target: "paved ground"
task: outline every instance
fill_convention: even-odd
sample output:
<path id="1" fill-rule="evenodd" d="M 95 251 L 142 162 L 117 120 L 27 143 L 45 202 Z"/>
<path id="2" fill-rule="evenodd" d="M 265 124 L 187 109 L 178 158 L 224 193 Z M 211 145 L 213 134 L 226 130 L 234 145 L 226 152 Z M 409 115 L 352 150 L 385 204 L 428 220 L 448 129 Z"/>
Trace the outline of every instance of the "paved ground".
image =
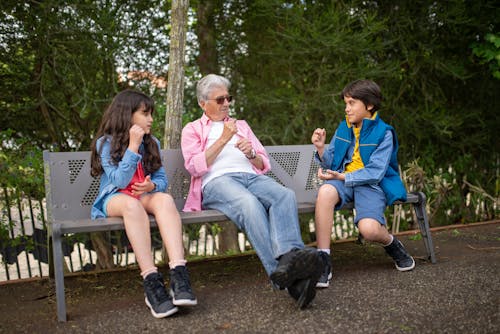
<path id="1" fill-rule="evenodd" d="M 47 279 L 0 285 L 0 333 L 171 333 L 175 332 L 196 333 L 500 333 L 500 221 L 491 223 L 462 228 L 457 227 L 433 232 L 438 262 L 435 266 L 424 260 L 423 241 L 407 236 L 399 237 L 416 258 L 417 266 L 413 272 L 398 273 L 381 248 L 374 245 L 361 246 L 352 242 L 333 244 L 334 280 L 330 289 L 319 290 L 311 306 L 305 310 L 298 310 L 286 292 L 272 290 L 256 256 L 237 257 L 230 259 L 193 263 L 189 266 L 199 305 L 193 308 L 181 310 L 178 314 L 166 319 L 154 319 L 144 304 L 141 283 L 137 271 L 133 270 L 70 277 L 66 278 L 69 322 L 57 323 L 54 287 Z"/>

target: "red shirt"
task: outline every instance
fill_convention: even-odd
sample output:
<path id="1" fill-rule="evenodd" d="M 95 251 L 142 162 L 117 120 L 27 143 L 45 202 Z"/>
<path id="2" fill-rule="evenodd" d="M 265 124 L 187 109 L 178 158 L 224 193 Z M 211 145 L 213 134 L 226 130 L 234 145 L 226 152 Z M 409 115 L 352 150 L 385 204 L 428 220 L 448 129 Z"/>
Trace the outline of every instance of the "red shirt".
<path id="1" fill-rule="evenodd" d="M 138 199 L 141 197 L 132 193 L 132 185 L 136 183 L 139 183 L 144 182 L 145 178 L 144 171 L 141 161 L 139 161 L 137 165 L 137 168 L 129 184 L 128 184 L 126 188 L 118 190 L 120 191 L 118 192 L 124 193 Z"/>

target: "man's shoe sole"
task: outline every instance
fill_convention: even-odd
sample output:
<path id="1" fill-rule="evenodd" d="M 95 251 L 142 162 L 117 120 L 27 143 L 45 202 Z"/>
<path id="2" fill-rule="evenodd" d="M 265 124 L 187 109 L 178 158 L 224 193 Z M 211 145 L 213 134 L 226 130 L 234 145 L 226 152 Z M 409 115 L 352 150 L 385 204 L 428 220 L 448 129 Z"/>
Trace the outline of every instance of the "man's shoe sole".
<path id="1" fill-rule="evenodd" d="M 315 278 L 316 282 L 319 277 L 321 272 L 317 272 L 320 266 L 322 270 L 321 260 L 316 249 L 310 248 L 304 248 L 297 251 L 290 265 L 289 270 L 285 271 L 276 271 L 272 273 L 270 277 L 273 282 L 282 288 L 286 288 L 292 285 L 296 280 L 311 277 Z"/>
<path id="2" fill-rule="evenodd" d="M 306 308 L 315 297 L 316 293 L 315 285 L 312 279 L 308 279 L 305 285 L 304 289 L 297 302 L 300 309 L 302 309 Z"/>

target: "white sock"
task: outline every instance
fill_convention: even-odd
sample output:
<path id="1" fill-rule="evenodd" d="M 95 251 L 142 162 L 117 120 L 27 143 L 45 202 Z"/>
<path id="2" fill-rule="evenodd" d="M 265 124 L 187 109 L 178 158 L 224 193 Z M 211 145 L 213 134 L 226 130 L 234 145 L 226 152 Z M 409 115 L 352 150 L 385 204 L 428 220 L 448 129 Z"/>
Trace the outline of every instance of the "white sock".
<path id="1" fill-rule="evenodd" d="M 158 272 L 158 271 L 157 267 L 153 267 L 148 269 L 147 269 L 140 273 L 140 274 L 143 278 L 144 280 L 149 274 L 153 273 Z"/>
<path id="2" fill-rule="evenodd" d="M 328 254 L 329 256 L 331 253 L 331 252 L 330 248 L 326 249 L 318 249 L 318 252 L 324 252 Z"/>
<path id="3" fill-rule="evenodd" d="M 183 260 L 174 260 L 169 262 L 169 268 L 172 269 L 173 269 L 178 266 L 185 266 L 187 262 L 185 259 L 181 259 Z"/>

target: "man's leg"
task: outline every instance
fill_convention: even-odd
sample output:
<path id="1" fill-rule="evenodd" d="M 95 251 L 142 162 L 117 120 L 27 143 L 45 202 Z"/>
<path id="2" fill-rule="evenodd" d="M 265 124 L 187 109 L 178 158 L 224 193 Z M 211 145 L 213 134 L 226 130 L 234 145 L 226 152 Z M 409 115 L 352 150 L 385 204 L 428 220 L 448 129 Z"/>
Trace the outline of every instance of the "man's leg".
<path id="1" fill-rule="evenodd" d="M 243 173 L 231 173 L 231 174 L 220 176 L 210 181 L 203 189 L 203 208 L 217 209 L 222 212 L 245 233 L 260 259 L 268 275 L 272 273 L 278 262 L 275 256 L 271 241 L 269 222 L 266 209 L 251 192 L 247 189 L 245 178 Z"/>

